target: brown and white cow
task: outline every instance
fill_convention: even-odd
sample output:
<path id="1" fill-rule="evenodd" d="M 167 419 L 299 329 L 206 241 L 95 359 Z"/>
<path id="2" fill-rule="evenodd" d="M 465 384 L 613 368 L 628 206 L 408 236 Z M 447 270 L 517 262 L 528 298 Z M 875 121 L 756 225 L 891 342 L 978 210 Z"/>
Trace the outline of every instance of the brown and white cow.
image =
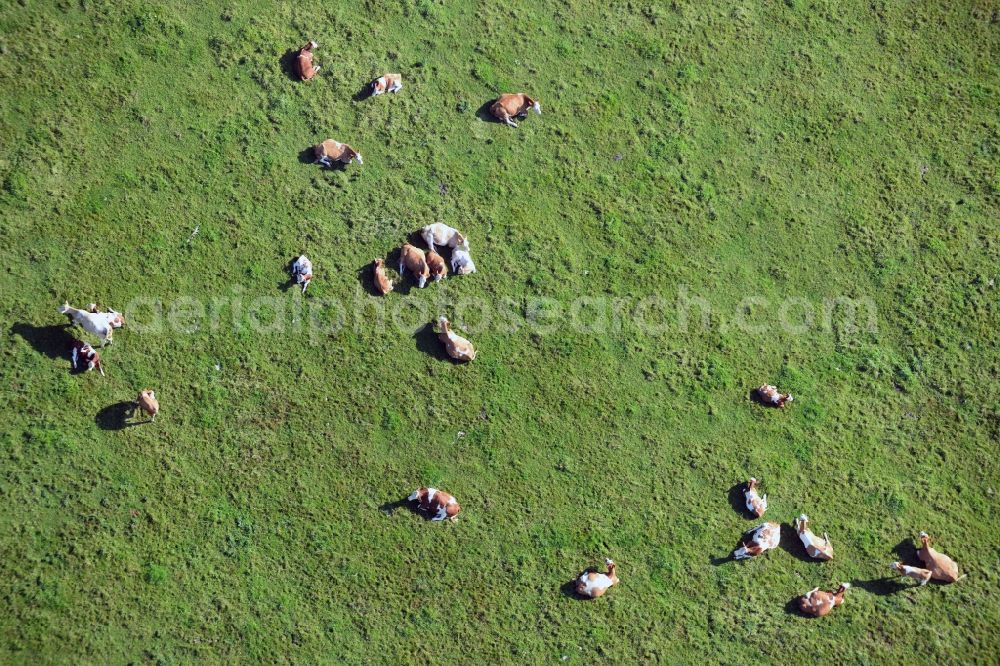
<path id="1" fill-rule="evenodd" d="M 388 73 L 371 82 L 372 96 L 376 96 L 387 92 L 391 93 L 395 93 L 403 88 L 401 75 L 397 73 Z"/>
<path id="2" fill-rule="evenodd" d="M 384 267 L 384 261 L 380 258 L 376 258 L 373 262 L 374 282 L 376 287 L 380 294 L 384 296 L 391 292 L 394 288 L 393 284 L 386 275 Z"/>
<path id="3" fill-rule="evenodd" d="M 298 257 L 293 263 L 292 268 L 292 275 L 297 284 L 301 286 L 301 292 L 304 294 L 313 277 L 313 266 L 310 260 L 303 254 Z"/>
<path id="4" fill-rule="evenodd" d="M 763 404 L 779 407 L 783 407 L 785 403 L 794 401 L 792 394 L 781 394 L 775 386 L 766 384 L 759 387 L 756 392 L 759 400 Z"/>
<path id="5" fill-rule="evenodd" d="M 424 251 L 406 242 L 401 248 L 399 262 L 399 272 L 402 277 L 408 269 L 417 279 L 419 288 L 423 288 L 430 274 L 430 270 L 426 258 Z"/>
<path id="6" fill-rule="evenodd" d="M 913 578 L 918 581 L 921 586 L 925 585 L 931 580 L 933 573 L 931 570 L 907 565 L 897 561 L 891 564 L 891 568 L 902 576 Z"/>
<path id="7" fill-rule="evenodd" d="M 766 522 L 746 532 L 742 538 L 740 546 L 734 551 L 733 556 L 737 560 L 755 557 L 778 546 L 780 541 L 780 523 Z"/>
<path id="8" fill-rule="evenodd" d="M 314 162 L 324 165 L 325 167 L 332 168 L 335 162 L 349 164 L 356 159 L 359 164 L 363 164 L 363 160 L 360 153 L 347 144 L 341 143 L 331 139 L 327 139 L 313 147 L 314 154 L 316 158 Z"/>
<path id="9" fill-rule="evenodd" d="M 957 563 L 948 556 L 933 549 L 930 545 L 931 537 L 925 532 L 920 532 L 920 539 L 923 546 L 917 550 L 918 557 L 931 574 L 933 579 L 948 583 L 954 583 L 964 577 L 959 575 L 959 569 Z"/>
<path id="10" fill-rule="evenodd" d="M 471 342 L 450 330 L 450 322 L 443 316 L 439 316 L 438 321 L 440 331 L 438 336 L 444 345 L 449 356 L 453 359 L 460 361 L 473 361 L 476 357 L 476 352 Z"/>
<path id="11" fill-rule="evenodd" d="M 540 103 L 523 93 L 503 94 L 491 105 L 490 110 L 491 114 L 499 120 L 507 124 L 511 127 L 516 128 L 517 124 L 513 121 L 514 117 L 522 118 L 526 117 L 528 110 L 532 109 L 540 115 L 541 111 Z"/>
<path id="12" fill-rule="evenodd" d="M 317 48 L 318 44 L 314 41 L 309 41 L 306 45 L 301 48 L 298 53 L 296 59 L 297 70 L 301 80 L 305 81 L 311 79 L 320 71 L 321 67 L 317 65 L 313 66 L 313 50 Z"/>
<path id="13" fill-rule="evenodd" d="M 101 375 L 105 377 L 100 355 L 91 345 L 83 341 L 77 339 L 73 339 L 70 344 L 70 349 L 71 361 L 73 370 L 83 372 L 87 372 L 97 368 Z"/>
<path id="14" fill-rule="evenodd" d="M 844 599 L 845 592 L 851 587 L 850 583 L 845 582 L 834 592 L 821 591 L 818 587 L 799 598 L 798 606 L 801 612 L 812 617 L 821 617 L 829 614 L 832 609 L 842 604 Z"/>
<path id="15" fill-rule="evenodd" d="M 469 245 L 466 237 L 456 229 L 440 222 L 428 225 L 422 228 L 420 232 L 423 239 L 431 251 L 435 251 L 436 246 L 445 246 L 451 248 Z"/>
<path id="16" fill-rule="evenodd" d="M 140 410 L 148 415 L 150 421 L 154 421 L 159 410 L 159 404 L 152 389 L 145 389 L 140 391 L 134 404 L 134 408 Z"/>
<path id="17" fill-rule="evenodd" d="M 446 492 L 430 487 L 421 487 L 415 491 L 408 497 L 408 501 L 418 503 L 418 510 L 429 516 L 432 521 L 440 521 L 446 519 L 457 520 L 456 516 L 460 511 L 460 506 L 455 498 Z"/>
<path id="18" fill-rule="evenodd" d="M 611 587 L 619 583 L 619 579 L 616 574 L 616 564 L 609 558 L 604 561 L 607 567 L 607 573 L 603 573 L 592 571 L 585 571 L 576 579 L 574 589 L 579 596 L 590 598 L 597 598 L 601 596 Z"/>
<path id="19" fill-rule="evenodd" d="M 447 277 L 448 271 L 447 264 L 441 255 L 431 250 L 425 255 L 431 278 L 436 282 Z"/>
<path id="20" fill-rule="evenodd" d="M 825 532 L 822 539 L 816 536 L 808 527 L 809 519 L 806 514 L 801 514 L 795 521 L 794 526 L 799 537 L 809 556 L 815 559 L 825 560 L 829 560 L 833 559 L 833 548 L 828 536 Z"/>
<path id="21" fill-rule="evenodd" d="M 751 477 L 747 483 L 747 487 L 744 492 L 745 496 L 745 502 L 747 510 L 759 518 L 763 516 L 768 507 L 767 495 L 759 495 L 757 489 L 759 483 L 756 478 Z"/>

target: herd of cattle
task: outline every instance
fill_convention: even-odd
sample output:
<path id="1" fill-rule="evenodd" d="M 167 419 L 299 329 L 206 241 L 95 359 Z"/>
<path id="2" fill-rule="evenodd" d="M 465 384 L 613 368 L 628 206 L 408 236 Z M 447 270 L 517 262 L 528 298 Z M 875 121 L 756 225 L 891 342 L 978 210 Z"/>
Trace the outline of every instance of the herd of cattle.
<path id="1" fill-rule="evenodd" d="M 957 564 L 946 555 L 931 548 L 930 537 L 924 532 L 920 532 L 922 547 L 917 550 L 917 556 L 926 569 L 897 562 L 892 562 L 891 569 L 901 575 L 916 579 L 924 586 L 931 578 L 950 584 L 960 579 Z M 737 560 L 752 558 L 779 547 L 782 526 L 778 523 L 768 521 L 746 532 L 731 557 Z M 844 595 L 852 584 L 844 582 L 833 592 L 822 591 L 817 587 L 798 598 L 798 608 L 804 614 L 815 617 L 826 615 L 835 607 L 843 603 Z M 833 559 L 833 546 L 827 534 L 820 538 L 809 529 L 809 517 L 803 513 L 792 524 L 808 556 L 816 560 L 825 561 Z M 768 507 L 767 496 L 758 493 L 759 481 L 751 476 L 744 489 L 745 506 L 748 512 L 761 519 Z M 773 386 L 765 385 L 756 390 L 761 402 L 765 402 L 764 396 L 777 392 Z M 780 404 L 792 400 L 790 396 Z M 779 404 L 767 400 L 766 404 Z"/>
<path id="2" fill-rule="evenodd" d="M 456 229 L 440 222 L 423 227 L 420 236 L 428 248 L 427 252 L 409 243 L 404 243 L 399 251 L 398 272 L 402 278 L 407 271 L 413 275 L 419 288 L 424 288 L 429 280 L 438 281 L 448 276 L 448 266 L 438 249 L 450 251 L 451 272 L 460 276 L 476 272 L 467 237 Z M 891 569 L 901 575 L 913 578 L 923 585 L 932 579 L 951 584 L 960 579 L 957 565 L 951 558 L 931 548 L 929 535 L 921 531 L 917 555 L 923 568 L 894 561 Z M 102 312 L 92 303 L 86 310 L 76 309 L 66 303 L 57 310 L 68 317 L 71 323 L 100 338 L 102 347 L 113 342 L 113 331 L 126 323 L 123 315 L 113 310 Z M 433 521 L 456 520 L 461 507 L 453 496 L 435 488 L 421 487 L 406 499 Z M 775 522 L 766 522 L 745 533 L 732 556 L 736 560 L 755 558 L 780 544 L 781 525 Z M 607 572 L 585 571 L 572 583 L 576 593 L 584 598 L 597 598 L 619 582 L 614 561 L 606 559 Z M 815 588 L 798 599 L 798 607 L 806 616 L 823 616 L 842 603 L 850 584 L 844 582 L 832 593 Z M 501 95 L 489 108 L 496 118 L 512 127 L 518 127 L 512 118 L 525 116 L 530 108 L 541 113 L 539 102 L 522 93 Z M 809 557 L 818 560 L 832 560 L 834 550 L 827 534 L 820 539 L 809 528 L 809 517 L 802 513 L 794 522 L 794 528 Z M 336 163 L 363 162 L 361 154 L 349 145 L 329 139 L 313 147 L 316 162 L 328 167 Z M 439 338 L 451 358 L 460 361 L 473 361 L 477 354 L 471 343 L 453 331 L 447 318 L 439 316 Z M 73 369 L 79 371 L 104 370 L 100 354 L 88 343 L 74 338 L 70 345 L 70 357 Z M 317 43 L 311 40 L 299 50 L 296 60 L 297 74 L 303 81 L 313 78 L 321 69 L 312 62 Z M 743 491 L 747 510 L 757 518 L 762 517 L 768 507 L 767 496 L 758 494 L 758 479 L 750 478 Z M 780 393 L 775 386 L 764 384 L 753 392 L 759 404 L 780 408 L 794 401 L 793 395 Z M 293 279 L 304 294 L 313 276 L 313 263 L 303 254 L 294 260 L 291 269 Z M 153 422 L 160 408 L 153 390 L 143 389 L 133 403 L 133 412 L 142 410 Z M 385 260 L 377 257 L 372 263 L 374 287 L 383 297 L 393 291 L 394 284 L 385 273 Z M 370 83 L 372 96 L 402 90 L 402 75 L 389 73 Z"/>

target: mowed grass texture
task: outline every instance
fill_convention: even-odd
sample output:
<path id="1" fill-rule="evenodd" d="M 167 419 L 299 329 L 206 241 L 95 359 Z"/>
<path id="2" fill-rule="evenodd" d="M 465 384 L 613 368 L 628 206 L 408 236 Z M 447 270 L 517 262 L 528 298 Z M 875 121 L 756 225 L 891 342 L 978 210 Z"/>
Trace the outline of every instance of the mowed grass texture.
<path id="1" fill-rule="evenodd" d="M 18 0 L 0 8 L 0 307 L 7 332 L 0 398 L 0 661 L 7 663 L 186 663 L 193 661 L 332 663 L 804 663 L 988 663 L 1000 654 L 998 585 L 998 313 L 1000 150 L 997 8 L 990 2 L 591 2 L 487 4 L 431 2 L 170 3 Z M 479 273 L 376 299 L 362 269 L 438 219 L 468 234 Z M 832 563 L 804 562 L 793 542 L 752 562 L 723 561 L 751 522 L 733 508 L 732 486 L 758 476 L 771 503 L 767 518 L 787 523 L 803 511 L 835 544 Z M 128 307 L 138 299 L 104 357 L 109 376 L 69 375 L 57 305 Z M 911 588 L 884 579 L 921 528 L 969 574 L 956 585 Z M 464 506 L 458 523 L 431 523 L 392 505 L 422 484 L 452 492 Z M 618 562 L 622 584 L 594 603 L 572 599 L 563 584 L 608 555 Z M 481 105 L 508 90 L 536 95 L 543 106 L 516 130 L 480 119 Z M 479 350 L 468 366 L 443 360 L 424 324 L 446 313 Z M 854 581 L 844 606 L 820 621 L 788 611 L 795 595 Z M 328 137 L 360 149 L 366 164 L 328 172 L 308 163 L 303 150 Z M 163 409 L 155 425 L 119 428 L 120 403 L 154 387 Z M 287 51 L 313 38 L 320 75 L 304 85 L 288 75 Z M 871 299 L 875 325 L 856 326 L 842 307 L 824 322 L 823 304 L 837 298 Z M 307 294 L 284 288 L 290 260 L 304 250 L 317 269 Z M 797 397 L 784 411 L 751 405 L 747 392 L 766 381 Z M 367 81 L 390 70 L 403 73 L 402 93 L 355 100 Z M 556 313 L 538 326 L 537 303 Z M 248 313 L 257 296 L 277 300 Z M 662 307 L 635 313 L 652 296 Z"/>

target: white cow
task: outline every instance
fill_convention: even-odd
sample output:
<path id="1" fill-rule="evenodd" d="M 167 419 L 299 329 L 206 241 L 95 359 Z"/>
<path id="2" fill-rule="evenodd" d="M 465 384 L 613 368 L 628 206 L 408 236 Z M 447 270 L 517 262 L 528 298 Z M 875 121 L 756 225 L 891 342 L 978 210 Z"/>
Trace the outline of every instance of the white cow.
<path id="1" fill-rule="evenodd" d="M 292 266 L 292 274 L 297 284 L 301 285 L 301 291 L 304 294 L 313 276 L 313 267 L 311 261 L 304 255 L 300 255 L 295 261 Z"/>
<path id="2" fill-rule="evenodd" d="M 457 247 L 452 251 L 451 262 L 452 272 L 457 275 L 466 275 L 476 272 L 476 267 L 471 257 L 470 251 L 467 243 Z"/>
<path id="3" fill-rule="evenodd" d="M 421 236 L 431 251 L 435 251 L 435 245 L 440 246 L 446 246 L 452 248 L 463 246 L 468 250 L 468 242 L 465 236 L 456 229 L 442 223 L 435 223 L 424 227 L 421 229 Z"/>
<path id="4" fill-rule="evenodd" d="M 76 309 L 66 302 L 58 308 L 58 312 L 67 316 L 72 324 L 81 326 L 84 330 L 102 338 L 102 347 L 113 342 L 112 338 L 114 329 L 124 325 L 124 317 L 119 313 L 113 310 L 106 313 Z M 90 307 L 95 310 L 94 306 Z"/>

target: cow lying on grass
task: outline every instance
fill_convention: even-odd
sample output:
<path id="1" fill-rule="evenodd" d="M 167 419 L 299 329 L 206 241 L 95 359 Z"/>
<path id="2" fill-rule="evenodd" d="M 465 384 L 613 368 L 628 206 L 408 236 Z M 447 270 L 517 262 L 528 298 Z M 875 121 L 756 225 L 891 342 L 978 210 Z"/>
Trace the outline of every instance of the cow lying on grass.
<path id="1" fill-rule="evenodd" d="M 449 356 L 453 359 L 460 361 L 473 361 L 476 357 L 476 352 L 471 342 L 451 331 L 450 322 L 443 316 L 438 317 L 438 324 L 440 328 L 439 338 L 444 345 Z"/>
<path id="2" fill-rule="evenodd" d="M 364 164 L 360 153 L 347 144 L 341 143 L 331 139 L 327 139 L 313 147 L 313 151 L 316 158 L 314 163 L 318 163 L 328 168 L 332 168 L 335 162 L 345 164 L 349 164 L 355 160 L 360 164 Z"/>
<path id="3" fill-rule="evenodd" d="M 834 608 L 842 604 L 846 591 L 852 586 L 846 582 L 841 584 L 835 592 L 820 591 L 818 587 L 799 598 L 799 610 L 806 615 L 813 617 L 821 617 L 826 615 Z"/>
<path id="4" fill-rule="evenodd" d="M 733 556 L 737 560 L 755 557 L 777 547 L 780 541 L 780 524 L 773 522 L 766 522 L 745 533 L 738 548 L 734 551 Z"/>
<path id="5" fill-rule="evenodd" d="M 402 89 L 402 84 L 401 75 L 397 73 L 388 73 L 371 82 L 371 96 L 376 96 L 387 92 L 391 93 L 395 93 Z"/>
<path id="6" fill-rule="evenodd" d="M 523 93 L 516 93 L 512 94 L 503 94 L 490 106 L 490 111 L 493 116 L 513 128 L 517 128 L 517 124 L 513 121 L 514 117 L 522 118 L 526 117 L 528 110 L 533 109 L 536 113 L 541 114 L 541 108 L 539 102 L 529 97 Z"/>
<path id="7" fill-rule="evenodd" d="M 74 371 L 83 372 L 87 372 L 97 368 L 101 375 L 105 375 L 99 353 L 89 344 L 80 340 L 75 339 L 70 342 L 70 351 L 72 367 Z"/>
<path id="8" fill-rule="evenodd" d="M 441 521 L 447 518 L 453 521 L 457 520 L 456 516 L 460 511 L 460 506 L 455 498 L 446 492 L 430 487 L 421 487 L 415 491 L 408 497 L 408 501 L 417 502 L 417 507 L 419 511 L 429 516 L 432 521 Z"/>
<path id="9" fill-rule="evenodd" d="M 295 261 L 292 266 L 292 276 L 296 283 L 301 286 L 301 292 L 304 294 L 313 276 L 313 267 L 311 261 L 304 255 L 300 255 Z"/>
<path id="10" fill-rule="evenodd" d="M 756 478 L 751 477 L 747 483 L 747 487 L 744 492 L 745 498 L 745 502 L 747 510 L 759 518 L 763 516 L 768 506 L 767 497 L 766 493 L 763 497 L 758 494 L 757 487 L 760 484 Z"/>
<path id="11" fill-rule="evenodd" d="M 607 573 L 603 573 L 591 571 L 587 571 L 581 574 L 575 581 L 574 590 L 579 596 L 593 599 L 602 596 L 611 587 L 619 583 L 619 579 L 616 574 L 616 564 L 610 559 L 606 559 Z"/>
<path id="12" fill-rule="evenodd" d="M 297 72 L 301 80 L 305 81 L 314 77 L 320 70 L 320 66 L 313 66 L 313 50 L 319 46 L 315 41 L 310 41 L 300 49 L 296 57 L 296 64 Z"/>

